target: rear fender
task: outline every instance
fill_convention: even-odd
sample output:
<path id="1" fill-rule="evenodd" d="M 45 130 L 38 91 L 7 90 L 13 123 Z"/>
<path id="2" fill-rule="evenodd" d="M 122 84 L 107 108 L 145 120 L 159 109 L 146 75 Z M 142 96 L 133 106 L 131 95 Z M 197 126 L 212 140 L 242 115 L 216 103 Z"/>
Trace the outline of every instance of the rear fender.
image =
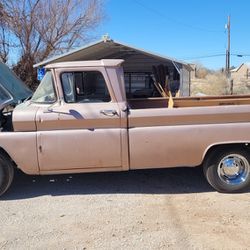
<path id="1" fill-rule="evenodd" d="M 216 151 L 214 150 L 218 150 L 219 151 L 220 149 L 231 148 L 249 148 L 250 142 L 250 141 L 225 141 L 227 142 L 222 142 L 209 145 L 204 152 L 203 156 L 202 157 L 202 161 L 203 163 L 205 159 L 210 153 Z"/>

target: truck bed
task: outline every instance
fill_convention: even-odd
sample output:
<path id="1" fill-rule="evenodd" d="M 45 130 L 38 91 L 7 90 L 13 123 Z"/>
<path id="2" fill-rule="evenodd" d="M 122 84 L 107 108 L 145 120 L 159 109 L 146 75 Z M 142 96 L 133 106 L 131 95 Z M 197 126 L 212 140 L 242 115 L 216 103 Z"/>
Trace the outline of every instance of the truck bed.
<path id="1" fill-rule="evenodd" d="M 187 97 L 173 98 L 174 100 L 174 108 L 193 107 L 215 106 L 228 105 L 245 105 L 250 104 L 250 95 L 226 95 L 224 96 L 213 96 L 191 97 Z M 129 103 L 131 109 L 137 109 L 158 108 L 164 108 L 168 107 L 168 98 L 159 97 L 155 97 L 153 98 L 128 99 L 128 103 Z"/>

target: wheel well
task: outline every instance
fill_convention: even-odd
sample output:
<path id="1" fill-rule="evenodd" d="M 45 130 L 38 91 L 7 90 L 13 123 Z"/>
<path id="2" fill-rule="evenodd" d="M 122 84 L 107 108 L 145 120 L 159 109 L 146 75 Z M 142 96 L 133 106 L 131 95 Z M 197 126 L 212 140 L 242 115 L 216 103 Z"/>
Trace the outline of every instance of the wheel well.
<path id="1" fill-rule="evenodd" d="M 233 143 L 231 144 L 225 144 L 215 145 L 209 148 L 205 154 L 205 157 L 203 158 L 203 162 L 207 160 L 210 156 L 212 154 L 216 152 L 216 151 L 218 152 L 224 150 L 241 149 L 247 149 L 247 152 L 248 150 L 250 154 L 250 144 L 246 143 Z"/>
<path id="2" fill-rule="evenodd" d="M 3 155 L 4 156 L 14 163 L 14 166 L 17 167 L 16 163 L 15 163 L 8 153 L 1 147 L 0 148 L 0 155 Z"/>

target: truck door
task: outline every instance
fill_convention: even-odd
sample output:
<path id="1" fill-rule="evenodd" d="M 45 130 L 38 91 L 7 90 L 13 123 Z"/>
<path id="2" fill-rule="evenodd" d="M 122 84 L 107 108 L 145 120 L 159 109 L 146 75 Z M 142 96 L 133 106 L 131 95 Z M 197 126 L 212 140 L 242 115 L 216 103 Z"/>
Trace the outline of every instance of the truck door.
<path id="1" fill-rule="evenodd" d="M 100 68 L 95 70 L 91 69 L 87 70 L 66 70 L 60 73 L 60 77 L 61 85 L 59 90 L 63 95 L 63 99 L 59 105 L 58 103 L 40 108 L 37 114 L 38 159 L 41 172 L 57 171 L 64 170 L 76 170 L 83 169 L 91 171 L 95 170 L 98 171 L 119 169 L 122 168 L 121 143 L 121 112 L 110 87 L 107 83 L 108 79 L 104 70 Z"/>

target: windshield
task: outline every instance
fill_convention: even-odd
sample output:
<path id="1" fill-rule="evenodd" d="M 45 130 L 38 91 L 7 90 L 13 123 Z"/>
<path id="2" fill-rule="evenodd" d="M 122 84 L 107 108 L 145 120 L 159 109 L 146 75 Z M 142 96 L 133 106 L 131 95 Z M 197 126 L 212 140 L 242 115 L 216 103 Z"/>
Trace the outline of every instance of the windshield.
<path id="1" fill-rule="evenodd" d="M 49 70 L 45 75 L 37 89 L 31 99 L 32 102 L 41 103 L 53 103 L 56 101 L 56 97 L 54 87 L 53 81 L 52 74 Z"/>

